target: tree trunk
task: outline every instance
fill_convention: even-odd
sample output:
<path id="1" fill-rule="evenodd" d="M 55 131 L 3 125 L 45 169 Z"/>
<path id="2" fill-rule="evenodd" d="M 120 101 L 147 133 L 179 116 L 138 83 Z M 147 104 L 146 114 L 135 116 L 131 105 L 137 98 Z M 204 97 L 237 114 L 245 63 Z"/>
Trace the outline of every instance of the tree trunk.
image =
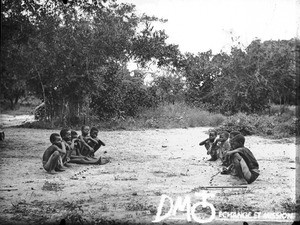
<path id="1" fill-rule="evenodd" d="M 14 102 L 12 98 L 8 100 L 10 100 L 10 109 L 13 110 L 14 110 Z"/>
<path id="2" fill-rule="evenodd" d="M 42 90 L 44 105 L 45 103 L 45 117 L 44 119 L 48 120 L 47 119 L 48 114 L 47 109 L 47 104 L 45 91 L 41 76 L 39 72 L 36 67 L 35 65 L 35 69 L 39 77 L 40 82 Z"/>

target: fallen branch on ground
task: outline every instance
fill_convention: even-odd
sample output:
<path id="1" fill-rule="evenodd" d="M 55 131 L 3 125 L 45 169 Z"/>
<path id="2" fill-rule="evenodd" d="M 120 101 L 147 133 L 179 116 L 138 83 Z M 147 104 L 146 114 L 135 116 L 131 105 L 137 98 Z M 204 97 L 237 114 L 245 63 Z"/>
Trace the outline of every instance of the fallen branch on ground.
<path id="1" fill-rule="evenodd" d="M 236 185 L 234 186 L 207 186 L 199 187 L 200 189 L 204 189 L 219 188 L 247 188 L 247 186 L 245 185 Z"/>
<path id="2" fill-rule="evenodd" d="M 1 188 L 0 191 L 10 191 L 19 190 L 17 188 Z"/>

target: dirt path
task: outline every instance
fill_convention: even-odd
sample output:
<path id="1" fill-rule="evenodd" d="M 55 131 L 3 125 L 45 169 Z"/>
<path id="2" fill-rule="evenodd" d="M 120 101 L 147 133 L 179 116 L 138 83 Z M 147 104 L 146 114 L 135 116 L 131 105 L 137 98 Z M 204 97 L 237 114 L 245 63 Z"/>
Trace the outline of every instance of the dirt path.
<path id="1" fill-rule="evenodd" d="M 42 169 L 41 158 L 44 151 L 49 144 L 50 133 L 59 131 L 12 128 L 5 128 L 6 138 L 4 142 L 0 142 L 0 159 L 1 189 L 14 189 L 10 191 L 0 191 L 0 221 L 9 222 L 13 224 L 26 223 L 38 224 L 42 222 L 58 224 L 60 220 L 64 218 L 73 224 L 80 221 L 88 223 L 106 221 L 138 222 L 151 223 L 155 218 L 161 197 L 164 193 L 175 201 L 179 195 L 183 198 L 187 195 L 191 196 L 193 204 L 198 201 L 194 195 L 202 186 L 229 185 L 247 185 L 248 188 L 210 189 L 209 192 L 216 195 L 208 200 L 213 204 L 217 211 L 266 212 L 290 212 L 295 206 L 295 139 L 275 140 L 270 140 L 255 136 L 246 137 L 246 146 L 252 150 L 260 165 L 261 175 L 254 183 L 250 185 L 229 175 L 220 175 L 221 167 L 219 162 L 206 162 L 206 151 L 197 144 L 205 139 L 208 128 L 197 128 L 162 130 L 101 132 L 100 137 L 106 144 L 96 156 L 104 155 L 104 151 L 112 158 L 112 162 L 103 166 L 93 166 L 75 165 L 64 172 L 54 175 L 49 175 Z M 161 221 L 167 224 L 182 223 L 186 220 L 172 218 Z M 242 224 L 216 220 L 212 224 Z M 167 212 L 168 208 L 166 203 L 162 211 Z M 185 217 L 185 213 L 179 214 Z"/>
<path id="2" fill-rule="evenodd" d="M 27 122 L 31 122 L 34 121 L 34 115 L 14 115 L 4 114 L 0 114 L 0 128 L 2 127 L 6 127 L 17 126 Z"/>

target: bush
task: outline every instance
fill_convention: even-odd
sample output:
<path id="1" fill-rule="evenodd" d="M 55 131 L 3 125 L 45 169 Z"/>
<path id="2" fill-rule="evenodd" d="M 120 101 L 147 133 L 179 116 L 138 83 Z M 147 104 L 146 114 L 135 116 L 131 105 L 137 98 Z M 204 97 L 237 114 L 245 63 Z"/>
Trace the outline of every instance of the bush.
<path id="1" fill-rule="evenodd" d="M 271 115 L 273 116 L 265 115 L 261 115 L 253 114 L 247 115 L 243 113 L 239 113 L 229 117 L 225 120 L 221 126 L 217 128 L 217 132 L 218 131 L 224 130 L 229 132 L 234 131 L 238 131 L 245 135 L 250 135 L 254 134 L 272 136 L 276 138 L 290 137 L 294 135 L 299 135 L 299 119 L 296 119 L 293 113 L 289 112 L 286 112 L 280 115 Z"/>
<path id="2" fill-rule="evenodd" d="M 295 135 L 299 135 L 299 133 L 297 133 L 297 124 L 299 127 L 299 119 L 294 118 L 284 122 L 280 123 L 275 127 L 274 132 L 275 137 L 283 138 L 284 137 L 289 137 Z"/>
<path id="3" fill-rule="evenodd" d="M 291 116 L 295 116 L 295 106 L 279 105 L 277 105 L 273 104 L 272 106 L 271 104 L 269 111 L 270 115 L 281 115 L 285 113 L 291 115 Z"/>
<path id="4" fill-rule="evenodd" d="M 118 118 L 114 118 L 108 121 L 102 121 L 98 123 L 99 127 L 106 129 L 128 129 L 128 130 L 160 128 L 162 129 L 175 128 L 197 127 L 206 126 L 218 126 L 224 121 L 226 117 L 220 114 L 214 114 L 204 110 L 202 108 L 192 107 L 189 106 L 184 103 L 176 103 L 174 104 L 170 104 L 160 105 L 155 108 L 140 108 L 138 115 L 134 117 Z"/>
<path id="5" fill-rule="evenodd" d="M 54 129 L 58 127 L 59 127 L 58 124 L 48 122 L 44 121 L 35 121 L 33 122 L 27 122 L 21 125 L 17 126 L 18 127 L 25 128 L 42 129 Z"/>
<path id="6" fill-rule="evenodd" d="M 243 113 L 239 113 L 232 116 L 227 117 L 227 118 L 219 128 L 217 128 L 217 131 L 226 131 L 230 133 L 232 131 L 238 131 L 245 136 L 247 135 L 251 135 L 256 133 L 256 127 L 254 126 L 254 122 L 253 117 L 247 115 Z"/>

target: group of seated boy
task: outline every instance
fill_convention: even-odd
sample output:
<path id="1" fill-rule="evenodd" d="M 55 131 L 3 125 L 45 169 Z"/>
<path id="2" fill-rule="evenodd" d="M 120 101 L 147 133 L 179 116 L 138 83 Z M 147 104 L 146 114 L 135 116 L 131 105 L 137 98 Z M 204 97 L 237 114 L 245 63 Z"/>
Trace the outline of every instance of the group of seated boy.
<path id="1" fill-rule="evenodd" d="M 50 138 L 51 146 L 47 148 L 43 155 L 42 161 L 43 163 L 43 167 L 47 172 L 51 174 L 55 174 L 58 172 L 65 171 L 69 167 L 71 167 L 70 163 L 83 164 L 92 164 L 101 165 L 105 164 L 110 161 L 102 157 L 96 158 L 95 153 L 100 147 L 105 145 L 98 137 L 99 130 L 95 127 L 90 128 L 89 126 L 82 126 L 81 131 L 81 135 L 78 136 L 77 132 L 71 129 L 65 128 L 60 131 L 60 134 L 56 133 L 51 133 Z"/>
<path id="2" fill-rule="evenodd" d="M 51 133 L 50 138 L 51 146 L 47 148 L 43 155 L 43 166 L 46 171 L 51 174 L 56 174 L 57 172 L 64 171 L 71 166 L 69 163 L 84 164 L 91 164 L 102 165 L 107 163 L 110 161 L 102 157 L 96 158 L 95 153 L 100 147 L 105 145 L 98 137 L 99 130 L 95 127 L 89 128 L 89 126 L 82 126 L 81 131 L 81 135 L 78 136 L 76 131 L 65 128 L 60 131 L 60 134 L 56 133 Z M 212 157 L 207 161 L 215 161 L 220 159 L 224 167 L 221 174 L 231 174 L 245 179 L 249 184 L 255 181 L 259 175 L 259 166 L 257 161 L 252 153 L 248 148 L 244 147 L 245 137 L 237 131 L 233 131 L 229 134 L 227 131 L 220 132 L 218 139 L 216 130 L 210 130 L 209 134 L 209 138 L 201 142 L 199 145 L 204 145 L 207 150 L 207 154 Z"/>
<path id="3" fill-rule="evenodd" d="M 259 175 L 259 167 L 258 163 L 253 154 L 248 148 L 244 147 L 245 137 L 241 133 L 237 131 L 233 131 L 229 133 L 225 131 L 220 132 L 218 139 L 217 137 L 218 135 L 216 130 L 209 130 L 209 138 L 199 143 L 200 146 L 204 145 L 207 150 L 207 154 L 212 157 L 207 161 L 216 161 L 219 159 L 221 160 L 223 168 L 222 174 L 229 174 L 240 177 L 240 178 L 244 178 L 247 182 L 249 184 L 255 181 Z"/>

